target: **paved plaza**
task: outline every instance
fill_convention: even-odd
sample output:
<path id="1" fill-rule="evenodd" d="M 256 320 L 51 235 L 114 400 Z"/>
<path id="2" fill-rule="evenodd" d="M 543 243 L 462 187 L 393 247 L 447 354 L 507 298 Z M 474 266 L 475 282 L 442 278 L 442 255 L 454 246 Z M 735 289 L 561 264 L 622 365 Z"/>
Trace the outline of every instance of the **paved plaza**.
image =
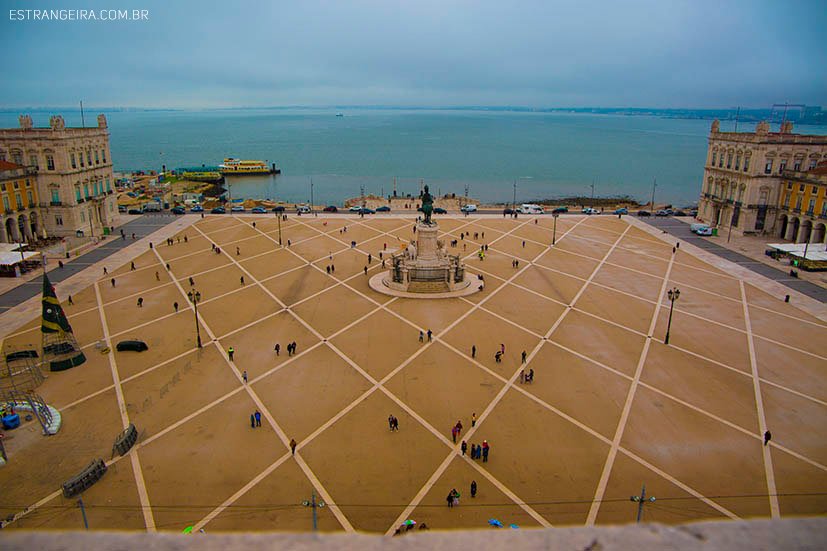
<path id="1" fill-rule="evenodd" d="M 326 506 L 318 510 L 319 530 L 391 533 L 407 518 L 434 529 L 485 528 L 491 518 L 522 527 L 634 523 L 638 505 L 628 499 L 646 486 L 645 520 L 665 523 L 827 513 L 827 323 L 735 276 L 621 218 L 564 216 L 556 220 L 556 244 L 552 247 L 553 218 L 441 217 L 437 221 L 448 252 L 464 256 L 468 272 L 484 276 L 485 290 L 463 298 L 420 300 L 379 295 L 367 285 L 384 260 L 415 237 L 413 218 L 290 217 L 280 225 L 275 217 L 208 216 L 135 257 L 134 265 L 108 266 L 108 274 L 71 298 L 58 295 L 89 361 L 69 371 L 51 374 L 37 391 L 63 414 L 63 427 L 55 437 L 41 437 L 34 422 L 6 434 L 9 463 L 0 470 L 0 518 L 15 517 L 7 529 L 81 529 L 83 520 L 76 499 L 64 499 L 59 486 L 98 456 L 107 461 L 108 473 L 82 496 L 91 529 L 246 531 L 310 531 L 312 511 L 301 504 L 314 493 Z M 32 319 L 4 339 L 6 351 L 40 346 L 39 319 Z M 139 441 L 128 455 L 111 457 L 114 438 L 131 422 L 139 429 Z M 95 344 L 136 338 L 149 344 L 147 352 L 101 352 Z M 462 442 L 491 445 L 488 462 L 461 454 Z M 203 348 L 198 349 L 190 289 L 201 293 L 198 311 Z M 680 288 L 667 345 L 668 289 Z M 458 507 L 448 508 L 445 497 L 455 487 L 461 495 Z M 261 428 L 250 428 L 250 415 L 261 413 Z M 388 430 L 388 415 L 399 418 L 399 431 Z M 451 429 L 460 420 L 464 428 L 454 444 Z M 521 382 L 520 373 L 534 371 L 532 383 Z M 476 254 L 481 245 L 489 246 L 483 261 Z M 296 341 L 296 354 L 288 355 L 287 344 Z M 773 439 L 763 446 L 766 427 Z"/>

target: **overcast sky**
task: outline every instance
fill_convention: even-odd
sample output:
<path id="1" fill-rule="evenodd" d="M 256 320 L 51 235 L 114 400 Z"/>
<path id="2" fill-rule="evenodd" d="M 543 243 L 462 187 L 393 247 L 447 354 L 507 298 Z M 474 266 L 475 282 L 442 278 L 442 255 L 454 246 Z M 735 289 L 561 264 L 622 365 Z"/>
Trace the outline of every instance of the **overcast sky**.
<path id="1" fill-rule="evenodd" d="M 1 0 L 0 35 L 4 67 L 0 106 L 74 106 L 81 99 L 90 106 L 200 107 L 306 105 L 464 105 L 652 107 L 766 107 L 781 101 L 827 106 L 827 4 L 826 0 L 730 1 L 618 0 L 614 1 L 410 0 L 319 1 L 111 0 L 50 1 Z M 149 21 L 19 21 L 8 10 L 56 8 L 75 9 L 146 9 Z"/>

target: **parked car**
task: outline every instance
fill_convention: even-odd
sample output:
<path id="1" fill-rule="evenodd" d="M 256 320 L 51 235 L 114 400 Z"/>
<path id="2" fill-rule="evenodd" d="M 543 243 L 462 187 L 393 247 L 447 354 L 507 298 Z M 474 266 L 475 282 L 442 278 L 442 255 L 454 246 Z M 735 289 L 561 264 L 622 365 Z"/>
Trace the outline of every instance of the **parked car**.
<path id="1" fill-rule="evenodd" d="M 190 212 L 195 213 L 205 212 L 202 206 L 200 205 L 194 205 L 190 210 Z"/>
<path id="2" fill-rule="evenodd" d="M 376 211 L 373 210 L 368 208 L 360 208 L 358 212 L 361 215 L 371 214 L 375 214 Z"/>
<path id="3" fill-rule="evenodd" d="M 467 213 L 476 212 L 478 207 L 474 204 L 465 204 L 460 210 L 463 212 Z"/>
<path id="4" fill-rule="evenodd" d="M 145 342 L 138 340 L 125 340 L 117 343 L 116 348 L 117 351 L 133 351 L 140 352 L 148 350 L 148 346 Z"/>
<path id="5" fill-rule="evenodd" d="M 594 215 L 600 214 L 600 211 L 594 208 L 588 207 L 586 207 L 581 210 L 581 214 L 585 214 L 589 215 L 596 214 Z"/>
<path id="6" fill-rule="evenodd" d="M 684 211 L 682 210 L 678 210 L 673 213 L 673 216 L 680 217 L 686 217 L 687 215 L 688 214 Z"/>
<path id="7" fill-rule="evenodd" d="M 209 212 L 212 214 L 225 214 L 226 212 L 225 208 L 223 207 L 215 207 Z"/>
<path id="8" fill-rule="evenodd" d="M 447 214 L 447 210 L 444 209 L 439 207 L 434 207 L 433 209 L 433 213 L 436 214 Z"/>
<path id="9" fill-rule="evenodd" d="M 376 212 L 390 212 L 391 210 L 392 209 L 388 206 L 384 205 L 379 207 L 376 209 Z"/>
<path id="10" fill-rule="evenodd" d="M 660 209 L 656 211 L 655 216 L 660 217 L 664 217 L 669 216 L 669 213 L 664 209 Z"/>
<path id="11" fill-rule="evenodd" d="M 349 208 L 349 212 L 356 212 L 358 213 L 362 208 L 360 205 L 354 205 Z"/>
<path id="12" fill-rule="evenodd" d="M 503 215 L 511 215 L 515 213 L 516 211 L 510 208 L 506 208 L 504 209 L 503 210 Z"/>
<path id="13" fill-rule="evenodd" d="M 299 205 L 297 208 L 297 213 L 302 214 L 304 214 L 311 213 L 311 209 L 309 206 L 305 205 Z"/>
<path id="14" fill-rule="evenodd" d="M 252 213 L 259 214 L 264 214 L 267 212 L 265 208 L 260 206 L 255 206 L 251 211 Z"/>
<path id="15" fill-rule="evenodd" d="M 713 229 L 709 227 L 703 227 L 705 228 L 701 228 L 697 231 L 695 233 L 700 236 L 712 236 L 713 234 Z"/>
<path id="16" fill-rule="evenodd" d="M 272 209 L 272 212 L 278 213 L 282 213 L 285 211 L 285 207 L 281 205 L 278 205 Z"/>
<path id="17" fill-rule="evenodd" d="M 641 210 L 637 212 L 637 215 L 640 217 L 646 217 L 651 216 L 651 212 L 645 210 Z"/>
<path id="18" fill-rule="evenodd" d="M 128 214 L 133 215 L 139 215 L 143 214 L 143 211 L 139 209 L 134 209 L 134 208 L 128 210 Z"/>
<path id="19" fill-rule="evenodd" d="M 540 205 L 534 204 L 523 204 L 516 210 L 522 214 L 544 214 L 544 209 Z"/>
<path id="20" fill-rule="evenodd" d="M 620 215 L 624 215 L 628 214 L 628 209 L 626 208 L 619 208 L 614 211 L 614 214 Z"/>
<path id="21" fill-rule="evenodd" d="M 331 205 L 326 207 L 323 209 L 323 212 L 335 213 L 338 212 L 338 208 L 335 206 Z"/>
<path id="22" fill-rule="evenodd" d="M 564 207 L 558 207 L 552 210 L 552 214 L 559 214 L 568 213 L 568 207 L 562 206 Z"/>
<path id="23" fill-rule="evenodd" d="M 235 205 L 231 207 L 231 212 L 245 212 L 245 207 L 242 205 Z"/>
<path id="24" fill-rule="evenodd" d="M 171 209 L 171 213 L 177 215 L 182 215 L 186 213 L 186 211 L 184 207 L 180 206 L 176 206 Z"/>
<path id="25" fill-rule="evenodd" d="M 693 217 L 697 217 L 698 213 L 698 210 L 696 209 L 692 209 L 689 214 Z"/>
<path id="26" fill-rule="evenodd" d="M 118 212 L 121 213 L 126 213 L 128 209 L 127 206 L 123 205 L 119 205 L 118 208 Z"/>

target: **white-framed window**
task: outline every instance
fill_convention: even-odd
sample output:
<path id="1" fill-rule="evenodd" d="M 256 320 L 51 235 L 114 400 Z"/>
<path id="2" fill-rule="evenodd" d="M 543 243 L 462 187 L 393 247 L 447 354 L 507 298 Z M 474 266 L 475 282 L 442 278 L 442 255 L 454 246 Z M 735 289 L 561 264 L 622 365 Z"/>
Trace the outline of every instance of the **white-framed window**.
<path id="1" fill-rule="evenodd" d="M 807 169 L 811 170 L 817 167 L 817 159 L 811 159 L 809 164 L 809 168 Z"/>
<path id="2" fill-rule="evenodd" d="M 55 164 L 53 155 L 49 154 L 46 155 L 47 170 L 51 171 L 55 170 Z"/>
<path id="3" fill-rule="evenodd" d="M 97 150 L 95 152 L 95 165 L 100 164 L 99 158 L 99 154 Z"/>
<path id="4" fill-rule="evenodd" d="M 783 205 L 785 208 L 789 208 L 790 200 L 790 194 L 785 194 L 784 197 Z"/>
<path id="5" fill-rule="evenodd" d="M 740 170 L 741 159 L 741 155 L 739 152 L 736 156 L 735 165 L 735 171 Z"/>
<path id="6" fill-rule="evenodd" d="M 30 157 L 29 166 L 36 168 L 34 169 L 39 169 L 39 165 L 38 158 L 36 154 L 31 154 Z"/>
<path id="7" fill-rule="evenodd" d="M 799 194 L 799 196 L 797 196 L 795 209 L 800 211 L 802 203 L 802 198 Z"/>
<path id="8" fill-rule="evenodd" d="M 80 211 L 80 218 L 81 222 L 85 222 L 85 215 L 84 211 Z"/>
<path id="9" fill-rule="evenodd" d="M 12 150 L 12 162 L 18 165 L 23 165 L 23 152 L 20 150 Z"/>
<path id="10" fill-rule="evenodd" d="M 59 189 L 52 189 L 51 192 L 51 202 L 55 203 L 59 203 L 60 202 L 60 198 Z"/>
<path id="11" fill-rule="evenodd" d="M 713 166 L 716 164 L 717 160 L 717 151 L 713 151 L 712 155 L 712 159 L 711 164 Z"/>
<path id="12" fill-rule="evenodd" d="M 746 172 L 750 169 L 749 168 L 751 158 L 749 154 L 748 153 L 745 157 L 744 162 L 744 166 L 743 171 Z"/>
<path id="13" fill-rule="evenodd" d="M 76 157 L 75 153 L 71 153 L 70 156 L 70 160 L 72 169 L 77 169 L 77 166 Z"/>
<path id="14" fill-rule="evenodd" d="M 22 209 L 24 206 L 23 200 L 21 195 L 19 194 L 21 193 L 16 193 L 15 196 L 17 207 L 18 209 Z"/>
<path id="15" fill-rule="evenodd" d="M 727 160 L 726 165 L 727 169 L 730 169 L 732 165 L 733 155 L 730 151 L 727 156 Z"/>
<path id="16" fill-rule="evenodd" d="M 812 215 L 814 211 L 816 199 L 815 198 L 811 198 L 809 202 L 808 207 L 807 214 Z"/>
<path id="17" fill-rule="evenodd" d="M 772 171 L 773 164 L 773 160 L 772 159 L 768 159 L 765 165 L 765 171 L 764 169 L 765 174 L 770 174 Z"/>
<path id="18" fill-rule="evenodd" d="M 33 194 L 31 190 L 28 190 L 27 193 L 28 205 L 29 207 L 33 207 L 34 205 Z"/>
<path id="19" fill-rule="evenodd" d="M 801 171 L 802 161 L 801 159 L 795 159 L 794 163 L 794 167 L 793 170 L 797 171 Z"/>
<path id="20" fill-rule="evenodd" d="M 779 165 L 779 169 L 778 170 L 779 174 L 783 172 L 786 168 L 787 164 L 787 160 L 786 159 L 782 159 Z"/>
<path id="21" fill-rule="evenodd" d="M 8 195 L 4 195 L 3 198 L 3 202 L 4 208 L 6 212 L 10 212 L 11 210 L 9 199 Z"/>
<path id="22" fill-rule="evenodd" d="M 63 222 L 62 215 L 56 215 L 55 218 L 55 222 L 57 226 L 62 226 L 63 224 Z"/>
<path id="23" fill-rule="evenodd" d="M 101 153 L 102 161 L 105 165 L 106 161 L 107 163 L 106 158 L 106 154 L 105 149 L 101 149 Z"/>
<path id="24" fill-rule="evenodd" d="M 88 184 L 84 184 L 83 188 L 84 190 L 84 196 L 85 198 L 89 198 L 90 194 L 89 193 L 89 188 Z"/>
<path id="25" fill-rule="evenodd" d="M 92 167 L 92 163 L 91 150 L 87 150 L 87 164 Z"/>

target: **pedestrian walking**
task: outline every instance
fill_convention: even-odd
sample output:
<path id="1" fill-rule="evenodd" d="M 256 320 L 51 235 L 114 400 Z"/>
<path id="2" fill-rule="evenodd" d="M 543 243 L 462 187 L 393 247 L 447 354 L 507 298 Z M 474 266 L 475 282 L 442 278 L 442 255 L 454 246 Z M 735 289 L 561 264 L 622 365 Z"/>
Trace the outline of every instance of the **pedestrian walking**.
<path id="1" fill-rule="evenodd" d="M 368 257 L 368 262 L 369 264 L 372 263 L 372 256 L 369 252 Z"/>
<path id="2" fill-rule="evenodd" d="M 427 335 L 428 342 L 432 342 L 432 330 L 428 328 Z"/>
<path id="3" fill-rule="evenodd" d="M 230 361 L 234 361 L 234 349 L 231 345 L 228 349 L 228 357 Z"/>
<path id="4" fill-rule="evenodd" d="M 114 288 L 116 284 L 115 282 L 115 278 L 112 278 L 111 281 L 111 286 Z"/>
<path id="5" fill-rule="evenodd" d="M 237 246 L 236 248 L 236 252 L 237 256 L 240 256 L 240 247 Z"/>
<path id="6" fill-rule="evenodd" d="M 424 334 L 422 330 L 420 330 L 419 333 L 419 341 L 420 343 L 424 342 Z"/>
<path id="7" fill-rule="evenodd" d="M 331 272 L 332 274 L 335 273 L 335 265 L 333 264 L 331 264 Z"/>
<path id="8" fill-rule="evenodd" d="M 500 352 L 503 354 L 505 354 L 505 345 L 501 343 L 500 348 Z"/>
<path id="9" fill-rule="evenodd" d="M 764 434 L 764 446 L 767 446 L 772 437 L 771 433 L 768 429 Z"/>
<path id="10" fill-rule="evenodd" d="M 297 444 L 295 440 L 291 438 L 289 445 L 290 445 L 291 451 L 291 455 L 295 456 L 295 452 Z"/>
<path id="11" fill-rule="evenodd" d="M 525 371 L 524 369 L 520 371 L 520 377 L 519 375 L 520 381 L 520 382 L 522 385 L 525 381 Z"/>
<path id="12" fill-rule="evenodd" d="M 456 425 L 454 426 L 453 426 L 451 431 L 452 435 L 453 442 L 456 443 L 457 440 L 457 436 L 459 432 L 459 430 Z"/>
<path id="13" fill-rule="evenodd" d="M 215 251 L 216 247 L 215 243 L 211 243 L 211 250 L 214 251 Z"/>
<path id="14" fill-rule="evenodd" d="M 248 375 L 246 370 L 244 370 L 242 374 L 243 381 L 246 385 L 248 381 Z"/>
<path id="15" fill-rule="evenodd" d="M 275 352 L 278 357 L 280 353 L 280 348 L 281 348 L 279 343 L 276 343 L 274 349 Z"/>
<path id="16" fill-rule="evenodd" d="M 364 273 L 367 277 L 368 268 L 366 264 L 364 267 Z"/>
<path id="17" fill-rule="evenodd" d="M 476 452 L 477 448 L 475 444 L 473 442 L 470 447 L 470 458 L 473 460 L 477 459 L 476 458 Z"/>
<path id="18" fill-rule="evenodd" d="M 295 340 L 291 343 L 292 353 L 294 356 L 296 353 L 297 348 L 297 344 Z"/>
<path id="19" fill-rule="evenodd" d="M 191 277 L 189 277 L 188 281 L 190 286 L 194 286 L 194 279 Z"/>
<path id="20" fill-rule="evenodd" d="M 529 371 L 528 375 L 527 380 L 529 383 L 533 383 L 534 371 L 532 367 Z"/>
<path id="21" fill-rule="evenodd" d="M 104 265 L 103 270 L 103 274 L 106 275 L 108 274 L 107 266 L 106 268 Z"/>
<path id="22" fill-rule="evenodd" d="M 394 415 L 393 420 L 393 429 L 394 431 L 398 431 L 399 429 L 399 424 L 398 417 L 397 419 Z"/>
<path id="23" fill-rule="evenodd" d="M 71 295 L 68 295 L 68 304 L 70 305 L 74 305 L 74 303 Z"/>
<path id="24" fill-rule="evenodd" d="M 240 284 L 243 286 L 245 283 L 244 276 L 241 276 L 240 279 Z"/>
<path id="25" fill-rule="evenodd" d="M 179 304 L 176 302 L 174 302 L 173 305 L 175 312 L 177 313 L 179 308 Z"/>
<path id="26" fill-rule="evenodd" d="M 451 491 L 447 496 L 446 501 L 447 499 L 448 506 L 449 508 L 453 507 L 454 501 L 453 491 Z"/>
<path id="27" fill-rule="evenodd" d="M 521 354 L 521 363 L 525 364 L 526 362 L 527 353 L 524 349 Z"/>
<path id="28" fill-rule="evenodd" d="M 526 243 L 524 239 L 522 242 L 522 248 L 525 248 L 525 245 Z"/>
<path id="29" fill-rule="evenodd" d="M 137 300 L 137 305 L 140 309 L 142 307 L 143 303 L 143 298 L 141 297 L 140 296 Z"/>
<path id="30" fill-rule="evenodd" d="M 326 272 L 329 276 L 330 272 L 330 267 L 328 264 L 326 267 Z"/>
<path id="31" fill-rule="evenodd" d="M 472 345 L 471 354 L 472 359 L 475 358 L 476 352 L 476 346 L 474 345 Z"/>
<path id="32" fill-rule="evenodd" d="M 477 483 L 474 481 L 472 481 L 470 487 L 470 493 L 472 498 L 475 498 L 477 491 Z"/>
<path id="33" fill-rule="evenodd" d="M 388 418 L 389 430 L 392 431 L 393 431 L 393 415 L 391 414 L 390 413 Z"/>
<path id="34" fill-rule="evenodd" d="M 184 242 L 186 243 L 188 242 L 188 238 L 185 234 L 184 238 Z"/>
<path id="35" fill-rule="evenodd" d="M 255 428 L 255 418 L 254 414 L 251 414 L 250 417 L 251 428 Z"/>
<path id="36" fill-rule="evenodd" d="M 474 413 L 472 413 L 471 424 L 472 428 L 475 427 L 476 421 L 476 414 Z"/>
<path id="37" fill-rule="evenodd" d="M 134 261 L 132 262 L 131 263 L 131 271 L 135 271 L 136 269 Z"/>
<path id="38" fill-rule="evenodd" d="M 166 263 L 165 266 L 168 271 L 170 270 L 170 264 L 168 263 Z"/>
<path id="39" fill-rule="evenodd" d="M 466 442 L 464 439 L 461 444 L 461 452 L 463 456 L 466 455 L 467 447 L 468 447 Z"/>
<path id="40" fill-rule="evenodd" d="M 497 363 L 501 363 L 502 352 L 498 351 L 495 353 L 495 362 Z"/>
<path id="41" fill-rule="evenodd" d="M 483 462 L 487 462 L 489 454 L 490 448 L 489 444 L 488 444 L 487 440 L 484 440 L 482 446 L 482 458 Z"/>
<path id="42" fill-rule="evenodd" d="M 156 281 L 160 281 L 160 278 L 159 273 L 157 270 L 155 273 Z"/>
<path id="43" fill-rule="evenodd" d="M 256 409 L 255 415 L 255 419 L 256 427 L 260 427 L 261 425 L 261 413 L 257 410 Z"/>

